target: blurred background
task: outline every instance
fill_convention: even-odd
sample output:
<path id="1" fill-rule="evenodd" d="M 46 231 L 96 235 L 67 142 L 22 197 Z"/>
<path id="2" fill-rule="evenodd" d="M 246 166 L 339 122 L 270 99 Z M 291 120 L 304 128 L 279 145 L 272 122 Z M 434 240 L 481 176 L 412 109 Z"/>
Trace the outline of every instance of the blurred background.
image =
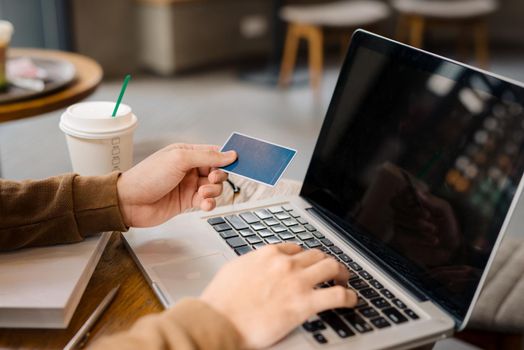
<path id="1" fill-rule="evenodd" d="M 0 0 L 0 18 L 11 21 L 15 28 L 10 47 L 29 47 L 73 51 L 91 57 L 102 66 L 105 79 L 89 100 L 116 100 L 125 73 L 133 76 L 123 102 L 130 105 L 140 121 L 135 137 L 135 161 L 139 160 L 155 150 L 171 142 L 186 142 L 222 144 L 232 131 L 238 131 L 295 148 L 299 154 L 285 176 L 301 180 L 307 167 L 352 30 L 360 27 L 478 66 L 517 80 L 524 81 L 524 2 L 520 0 L 352 0 L 336 2 L 324 0 L 30 0 L 18 1 Z M 62 109 L 55 112 L 0 124 L 0 152 L 3 176 L 15 179 L 46 177 L 71 170 L 64 136 L 57 126 Z"/>

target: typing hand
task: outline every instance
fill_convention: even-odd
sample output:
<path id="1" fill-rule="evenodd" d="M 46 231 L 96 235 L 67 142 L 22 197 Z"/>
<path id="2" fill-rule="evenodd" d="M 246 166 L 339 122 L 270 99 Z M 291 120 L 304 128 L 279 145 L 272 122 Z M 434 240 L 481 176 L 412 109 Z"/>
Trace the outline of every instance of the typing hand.
<path id="1" fill-rule="evenodd" d="M 215 168 L 231 164 L 236 158 L 236 153 L 232 151 L 222 153 L 217 146 L 201 145 L 172 144 L 151 155 L 143 161 L 121 175 L 117 183 L 117 188 L 120 208 L 126 226 L 142 227 L 158 225 L 189 208 L 199 207 L 203 210 L 211 210 L 217 205 L 214 198 L 222 194 L 222 182 L 227 179 L 227 174 Z"/>
<path id="2" fill-rule="evenodd" d="M 303 251 L 298 245 L 286 243 L 266 247 L 243 256 L 230 262 L 221 269 L 202 294 L 201 299 L 220 312 L 230 320 L 242 336 L 245 348 L 263 348 L 275 343 L 311 316 L 327 309 L 343 307 L 353 307 L 357 301 L 356 293 L 344 287 L 349 277 L 349 272 L 344 266 L 320 251 L 315 249 Z M 342 285 L 328 288 L 314 289 L 317 284 L 333 279 Z"/>

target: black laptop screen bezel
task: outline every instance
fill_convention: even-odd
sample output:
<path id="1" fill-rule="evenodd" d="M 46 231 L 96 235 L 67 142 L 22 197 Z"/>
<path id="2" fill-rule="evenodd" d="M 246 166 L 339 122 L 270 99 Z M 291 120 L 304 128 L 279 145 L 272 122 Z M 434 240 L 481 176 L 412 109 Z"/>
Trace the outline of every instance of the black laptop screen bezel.
<path id="1" fill-rule="evenodd" d="M 354 32 L 347 54 L 342 66 L 333 95 L 326 114 L 304 182 L 300 195 L 311 204 L 316 211 L 339 229 L 345 232 L 344 238 L 354 244 L 380 266 L 399 280 L 407 282 L 406 287 L 422 300 L 429 299 L 436 303 L 449 313 L 456 323 L 456 328 L 460 330 L 464 327 L 473 305 L 478 297 L 479 291 L 485 279 L 488 270 L 504 232 L 508 224 L 510 215 L 506 215 L 485 267 L 474 295 L 466 311 L 459 313 L 445 301 L 422 289 L 392 269 L 353 235 L 351 233 L 354 228 L 349 229 L 348 222 L 334 214 L 311 198 L 305 190 L 308 186 L 308 175 L 312 169 L 312 165 L 315 160 L 315 153 L 319 148 L 320 143 L 324 140 L 334 117 L 347 84 L 348 75 L 358 49 L 362 47 L 375 51 L 387 56 L 393 56 L 420 70 L 439 74 L 460 83 L 466 83 L 460 79 L 465 75 L 460 73 L 466 71 L 476 74 L 481 74 L 483 78 L 497 83 L 516 92 L 518 96 L 524 99 L 524 87 L 483 71 L 429 53 L 379 36 L 360 29 Z M 521 177 L 518 187 L 507 213 L 512 213 L 522 189 L 523 182 Z M 486 91 L 495 97 L 503 98 L 492 91 Z M 479 90 L 486 89 L 480 85 Z"/>

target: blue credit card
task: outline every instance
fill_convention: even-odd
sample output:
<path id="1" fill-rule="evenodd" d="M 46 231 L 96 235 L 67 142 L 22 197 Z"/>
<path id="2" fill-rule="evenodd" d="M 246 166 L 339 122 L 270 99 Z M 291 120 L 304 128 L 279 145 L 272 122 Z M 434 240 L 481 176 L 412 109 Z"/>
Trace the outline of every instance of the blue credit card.
<path id="1" fill-rule="evenodd" d="M 221 151 L 235 150 L 238 156 L 235 162 L 227 166 L 220 168 L 225 171 L 264 184 L 271 186 L 275 185 L 289 165 L 296 154 L 295 150 L 234 132 L 222 147 Z"/>

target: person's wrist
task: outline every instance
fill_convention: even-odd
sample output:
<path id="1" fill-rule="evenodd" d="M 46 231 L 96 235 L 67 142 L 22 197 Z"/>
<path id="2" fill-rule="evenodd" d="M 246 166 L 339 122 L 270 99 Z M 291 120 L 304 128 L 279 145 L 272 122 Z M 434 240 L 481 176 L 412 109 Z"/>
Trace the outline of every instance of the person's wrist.
<path id="1" fill-rule="evenodd" d="M 118 179 L 117 182 L 117 191 L 118 205 L 120 213 L 122 220 L 127 227 L 131 227 L 132 226 L 131 219 L 131 209 L 129 205 L 127 205 L 127 201 L 124 195 L 125 193 L 125 187 L 124 182 L 122 178 L 124 174 L 121 174 Z"/>
<path id="2" fill-rule="evenodd" d="M 239 326 L 236 323 L 231 310 L 227 310 L 227 307 L 221 303 L 215 302 L 212 298 L 208 298 L 206 294 L 203 294 L 199 299 L 206 304 L 212 309 L 223 317 L 228 320 L 231 325 L 233 326 L 237 333 L 240 344 L 238 344 L 240 349 L 244 349 L 249 348 L 247 341 Z"/>

